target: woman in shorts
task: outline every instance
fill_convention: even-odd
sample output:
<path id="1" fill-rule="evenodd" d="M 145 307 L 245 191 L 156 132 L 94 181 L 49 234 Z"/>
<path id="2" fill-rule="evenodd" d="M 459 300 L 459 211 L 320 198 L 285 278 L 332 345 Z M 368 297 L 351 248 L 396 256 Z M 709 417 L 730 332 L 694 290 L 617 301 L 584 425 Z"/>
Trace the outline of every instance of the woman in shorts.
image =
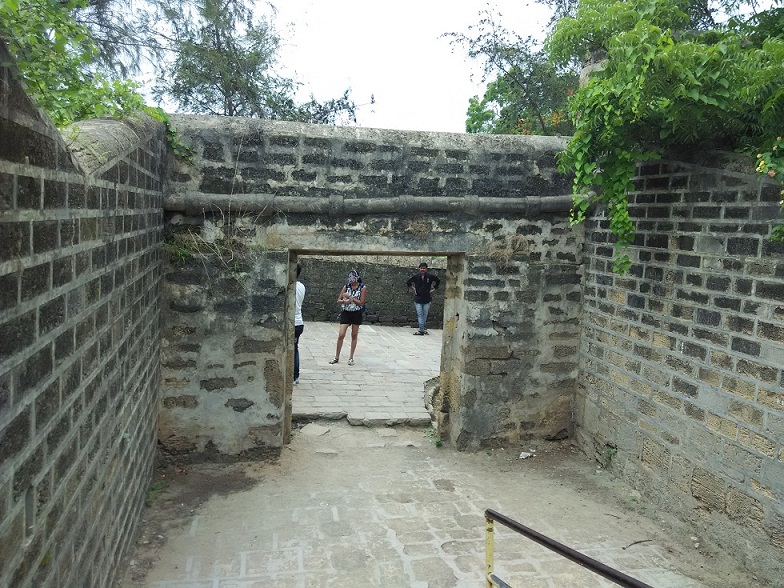
<path id="1" fill-rule="evenodd" d="M 333 364 L 338 364 L 345 335 L 350 324 L 351 327 L 351 335 L 350 356 L 348 362 L 349 367 L 354 365 L 354 354 L 357 343 L 359 327 L 362 323 L 364 309 L 367 293 L 367 289 L 363 283 L 361 278 L 356 270 L 351 270 L 348 275 L 348 281 L 339 294 L 337 301 L 342 307 L 340 318 L 340 325 L 336 348 L 335 357 L 328 363 Z"/>

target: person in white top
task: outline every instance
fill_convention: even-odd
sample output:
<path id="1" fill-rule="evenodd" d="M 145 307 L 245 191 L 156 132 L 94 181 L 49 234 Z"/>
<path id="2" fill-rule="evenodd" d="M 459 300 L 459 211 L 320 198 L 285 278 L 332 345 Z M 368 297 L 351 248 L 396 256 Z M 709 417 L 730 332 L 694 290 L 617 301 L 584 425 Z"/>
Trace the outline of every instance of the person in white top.
<path id="1" fill-rule="evenodd" d="M 302 269 L 298 263 L 296 272 L 297 278 L 295 296 L 295 314 L 294 318 L 295 332 L 294 374 L 294 378 L 293 383 L 298 385 L 300 372 L 299 339 L 304 331 L 304 322 L 302 314 L 302 305 L 304 300 L 306 289 L 303 283 L 298 280 Z"/>

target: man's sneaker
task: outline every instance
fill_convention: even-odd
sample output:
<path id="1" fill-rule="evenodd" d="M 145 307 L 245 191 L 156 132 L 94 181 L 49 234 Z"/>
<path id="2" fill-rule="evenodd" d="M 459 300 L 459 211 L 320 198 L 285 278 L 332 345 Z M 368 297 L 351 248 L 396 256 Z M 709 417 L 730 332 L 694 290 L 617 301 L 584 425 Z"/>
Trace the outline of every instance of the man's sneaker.
<path id="1" fill-rule="evenodd" d="M 297 379 L 294 379 L 293 384 L 297 385 L 299 382 L 299 378 L 295 378 Z"/>
<path id="2" fill-rule="evenodd" d="M 429 335 L 429 332 L 426 330 L 421 334 L 425 335 Z"/>
<path id="3" fill-rule="evenodd" d="M 420 335 L 420 336 L 425 334 L 425 333 L 421 331 L 417 331 L 412 334 L 414 335 Z"/>

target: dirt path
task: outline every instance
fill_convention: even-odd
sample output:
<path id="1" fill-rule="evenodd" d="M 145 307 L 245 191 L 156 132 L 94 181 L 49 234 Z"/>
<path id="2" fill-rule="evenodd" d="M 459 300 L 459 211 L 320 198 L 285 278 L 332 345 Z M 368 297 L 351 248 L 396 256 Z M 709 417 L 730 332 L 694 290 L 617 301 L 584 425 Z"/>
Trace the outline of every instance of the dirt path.
<path id="1" fill-rule="evenodd" d="M 173 588 L 256 586 L 356 586 L 429 587 L 482 586 L 485 550 L 483 511 L 488 507 L 657 588 L 759 586 L 758 580 L 744 573 L 729 555 L 720 552 L 698 532 L 645 504 L 637 494 L 587 460 L 566 441 L 468 454 L 437 446 L 424 429 L 353 427 L 344 422 L 321 422 L 297 431 L 279 462 L 197 466 L 159 472 L 154 488 L 163 489 L 147 510 L 138 544 L 119 587 L 151 586 Z M 496 574 L 515 587 L 609 586 L 615 585 L 496 525 Z M 533 455 L 520 460 L 522 450 Z"/>

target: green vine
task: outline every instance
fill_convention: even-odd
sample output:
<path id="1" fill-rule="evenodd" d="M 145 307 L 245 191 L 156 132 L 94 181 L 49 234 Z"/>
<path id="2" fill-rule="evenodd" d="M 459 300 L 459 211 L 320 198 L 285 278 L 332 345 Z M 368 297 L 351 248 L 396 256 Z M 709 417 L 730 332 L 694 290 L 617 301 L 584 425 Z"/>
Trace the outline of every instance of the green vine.
<path id="1" fill-rule="evenodd" d="M 738 148 L 770 142 L 771 130 L 780 129 L 784 106 L 784 36 L 755 43 L 745 28 L 729 26 L 699 34 L 689 33 L 688 3 L 680 0 L 580 0 L 575 17 L 561 19 L 546 42 L 552 58 L 563 63 L 586 54 L 598 61 L 586 83 L 572 95 L 568 108 L 576 130 L 560 161 L 561 170 L 574 173 L 572 225 L 585 221 L 587 209 L 596 202 L 605 206 L 616 245 L 614 271 L 624 274 L 632 264 L 624 251 L 634 240 L 635 228 L 629 214 L 627 194 L 634 189 L 633 180 L 639 162 L 659 158 L 669 147 L 691 145 L 695 150 L 707 145 Z M 781 235 L 781 228 L 774 229 L 774 237 Z M 779 153 L 780 143 L 769 155 Z"/>
<path id="2" fill-rule="evenodd" d="M 167 142 L 175 155 L 185 160 L 190 161 L 194 152 L 194 149 L 181 141 L 175 129 L 172 127 L 170 115 L 158 107 L 145 106 L 141 107 L 143 111 L 154 119 L 164 124 L 166 132 Z"/>
<path id="3" fill-rule="evenodd" d="M 774 179 L 778 178 L 779 183 L 784 187 L 784 137 L 778 135 L 769 149 L 757 154 L 757 164 L 756 171 L 759 173 Z M 773 227 L 771 240 L 775 242 L 784 242 L 784 224 L 780 224 Z M 784 189 L 781 190 L 782 200 L 778 203 L 784 208 Z"/>

